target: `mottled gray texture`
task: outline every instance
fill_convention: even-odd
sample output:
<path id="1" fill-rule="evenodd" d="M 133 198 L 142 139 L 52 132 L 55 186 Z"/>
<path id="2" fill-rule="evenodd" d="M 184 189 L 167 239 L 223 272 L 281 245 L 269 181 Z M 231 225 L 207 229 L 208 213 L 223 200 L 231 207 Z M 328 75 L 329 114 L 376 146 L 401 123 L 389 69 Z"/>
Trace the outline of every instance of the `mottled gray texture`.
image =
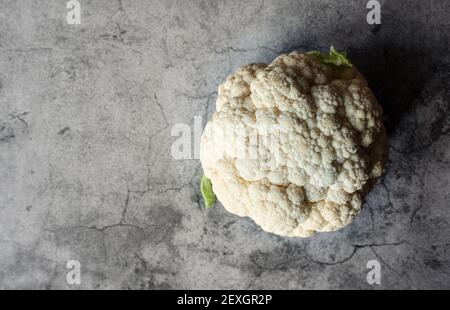
<path id="1" fill-rule="evenodd" d="M 140 288 L 144 289 L 185 288 L 377 289 L 398 288 L 450 288 L 450 150 L 449 73 L 450 5 L 449 1 L 382 1 L 382 27 L 366 24 L 366 1 L 268 1 L 207 1 L 81 0 L 83 22 L 78 26 L 66 24 L 66 1 L 0 1 L 0 288 Z M 321 234 L 309 239 L 283 238 L 265 233 L 250 220 L 229 214 L 219 205 L 210 211 L 203 208 L 198 186 L 202 172 L 198 160 L 174 161 L 170 154 L 172 126 L 177 123 L 193 124 L 194 116 L 212 114 L 218 84 L 238 66 L 251 62 L 269 62 L 280 52 L 298 49 L 328 49 L 330 44 L 347 51 L 366 76 L 389 117 L 390 147 L 389 167 L 385 176 L 368 197 L 364 209 L 353 224 L 336 233 Z M 366 283 L 366 262 L 374 258 L 382 263 L 382 286 L 371 286 Z M 71 258 L 82 263 L 82 285 L 70 287 L 66 282 L 66 263 Z"/>

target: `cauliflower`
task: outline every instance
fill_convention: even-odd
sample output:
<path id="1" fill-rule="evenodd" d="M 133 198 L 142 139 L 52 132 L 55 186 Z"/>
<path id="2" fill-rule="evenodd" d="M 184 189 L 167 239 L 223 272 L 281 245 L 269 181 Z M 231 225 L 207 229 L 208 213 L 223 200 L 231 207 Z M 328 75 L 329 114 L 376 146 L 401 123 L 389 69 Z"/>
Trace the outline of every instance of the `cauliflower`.
<path id="1" fill-rule="evenodd" d="M 250 217 L 267 232 L 285 236 L 309 237 L 315 233 L 335 231 L 351 223 L 361 209 L 364 197 L 384 170 L 387 157 L 387 138 L 383 122 L 382 109 L 363 77 L 344 55 L 331 48 L 329 56 L 315 52 L 305 53 L 297 51 L 279 56 L 270 64 L 252 64 L 241 67 L 219 86 L 215 113 L 206 126 L 201 139 L 200 156 L 205 176 L 202 180 L 202 194 L 212 187 L 213 193 L 206 194 L 208 207 L 218 198 L 227 211 L 237 215 Z"/>

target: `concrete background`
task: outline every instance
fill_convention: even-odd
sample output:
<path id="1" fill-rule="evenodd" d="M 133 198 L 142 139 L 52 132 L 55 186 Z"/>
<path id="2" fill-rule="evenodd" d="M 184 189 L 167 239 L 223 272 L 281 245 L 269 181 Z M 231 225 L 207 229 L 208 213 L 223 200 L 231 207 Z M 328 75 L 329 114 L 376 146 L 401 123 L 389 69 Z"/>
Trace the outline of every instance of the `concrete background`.
<path id="1" fill-rule="evenodd" d="M 81 26 L 66 23 L 66 1 L 0 0 L 0 288 L 67 289 L 140 289 L 229 288 L 326 289 L 450 288 L 450 153 L 449 74 L 450 5 L 449 1 L 382 1 L 382 25 L 376 27 L 366 24 L 366 1 L 285 1 L 253 0 L 201 1 L 81 0 Z M 328 49 L 331 44 L 346 51 L 366 76 L 389 117 L 387 121 L 390 135 L 390 161 L 387 174 L 368 197 L 362 212 L 352 225 L 336 233 L 321 234 L 309 239 L 283 238 L 265 233 L 250 220 L 226 213 L 220 205 L 210 211 L 203 208 L 198 186 L 202 172 L 198 160 L 174 161 L 170 155 L 171 129 L 175 123 L 185 123 L 193 127 L 194 116 L 201 115 L 204 119 L 213 112 L 217 85 L 238 66 L 251 62 L 270 62 L 278 53 L 298 49 Z M 381 263 L 381 286 L 371 286 L 366 282 L 367 262 L 374 259 Z M 69 286 L 66 281 L 68 259 L 81 262 L 81 285 Z"/>

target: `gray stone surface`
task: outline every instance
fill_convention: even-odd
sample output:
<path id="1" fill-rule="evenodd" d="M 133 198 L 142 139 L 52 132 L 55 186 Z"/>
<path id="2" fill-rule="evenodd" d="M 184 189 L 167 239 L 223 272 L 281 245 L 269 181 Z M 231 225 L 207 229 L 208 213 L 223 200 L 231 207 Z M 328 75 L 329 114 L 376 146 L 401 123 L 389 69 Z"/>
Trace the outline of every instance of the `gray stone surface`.
<path id="1" fill-rule="evenodd" d="M 112 288 L 155 289 L 246 288 L 311 289 L 450 288 L 450 194 L 449 29 L 450 3 L 446 1 L 382 1 L 382 27 L 372 27 L 366 23 L 366 1 L 268 1 L 206 1 L 81 0 L 82 25 L 67 25 L 66 20 L 66 1 L 0 0 L 0 288 L 103 289 Z M 219 205 L 210 211 L 203 208 L 198 186 L 202 172 L 198 160 L 174 161 L 170 154 L 172 126 L 177 123 L 193 124 L 193 116 L 212 114 L 218 84 L 238 66 L 251 62 L 268 62 L 281 52 L 297 49 L 327 49 L 332 44 L 347 51 L 366 76 L 389 117 L 390 147 L 389 168 L 385 176 L 368 197 L 364 209 L 353 224 L 338 232 L 318 235 L 310 239 L 284 238 L 265 233 L 250 220 L 229 214 Z M 82 282 L 79 287 L 66 284 L 66 262 L 75 259 L 82 264 Z M 367 262 L 373 259 L 380 261 L 382 268 L 382 285 L 373 287 L 366 283 Z"/>

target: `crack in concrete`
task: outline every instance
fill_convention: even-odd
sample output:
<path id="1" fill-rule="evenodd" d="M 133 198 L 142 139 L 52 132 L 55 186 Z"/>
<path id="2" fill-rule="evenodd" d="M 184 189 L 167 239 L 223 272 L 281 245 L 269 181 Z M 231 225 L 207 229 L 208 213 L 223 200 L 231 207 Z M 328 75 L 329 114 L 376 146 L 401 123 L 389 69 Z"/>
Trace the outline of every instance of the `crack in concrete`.
<path id="1" fill-rule="evenodd" d="M 159 109 L 162 115 L 166 126 L 170 125 L 169 124 L 164 110 L 155 92 L 153 95 L 155 102 Z"/>
<path id="2" fill-rule="evenodd" d="M 18 113 L 13 113 L 9 114 L 12 120 L 14 120 L 16 119 L 23 123 L 28 129 L 29 125 L 28 123 L 23 117 L 29 114 L 31 112 L 27 111 L 26 112 Z"/>
<path id="3" fill-rule="evenodd" d="M 410 280 L 409 277 L 405 277 L 405 276 L 398 272 L 391 266 L 375 251 L 374 246 L 370 246 L 370 248 L 373 253 L 377 258 L 384 266 L 393 273 L 400 278 Z M 414 289 L 418 289 L 418 287 L 413 284 L 412 281 L 409 281 L 409 285 L 413 286 Z M 402 244 L 401 242 L 400 244 Z"/>
<path id="4" fill-rule="evenodd" d="M 128 208 L 130 200 L 131 195 L 133 192 L 129 189 L 127 189 L 127 194 L 124 205 L 119 222 L 118 222 L 114 224 L 106 225 L 101 227 L 95 226 L 89 226 L 79 225 L 78 227 L 95 230 L 101 232 L 117 227 L 127 227 L 137 229 L 142 231 L 146 230 L 145 229 L 137 225 L 132 224 L 128 223 L 125 223 L 126 215 Z"/>
<path id="5" fill-rule="evenodd" d="M 382 186 L 386 192 L 388 201 L 388 206 L 394 209 L 395 207 L 394 203 L 392 201 L 391 194 L 386 184 L 386 178 L 387 174 L 384 174 L 382 178 L 381 177 L 381 182 L 380 182 Z"/>
<path id="6" fill-rule="evenodd" d="M 158 194 L 163 194 L 167 193 L 171 191 L 180 191 L 186 187 L 190 185 L 194 185 L 192 183 L 194 179 L 197 175 L 198 171 L 201 166 L 200 162 L 195 169 L 195 171 L 191 178 L 186 182 L 185 183 L 180 185 L 180 186 L 169 187 L 162 190 L 157 191 L 153 191 L 151 192 L 155 192 Z"/>
<path id="7" fill-rule="evenodd" d="M 347 257 L 337 261 L 333 262 L 327 262 L 319 261 L 309 258 L 306 259 L 309 261 L 317 264 L 331 266 L 340 265 L 345 263 L 349 261 L 353 258 L 360 248 L 355 246 L 354 246 L 352 251 L 350 255 Z"/>
<path id="8" fill-rule="evenodd" d="M 375 231 L 375 226 L 374 213 L 372 209 L 371 203 L 370 202 L 366 202 L 368 210 L 370 215 L 371 221 L 371 225 L 372 231 Z"/>
<path id="9" fill-rule="evenodd" d="M 414 220 L 418 212 L 420 212 L 424 205 L 421 202 L 420 205 L 414 209 L 410 217 L 410 224 L 409 222 L 410 229 L 412 228 L 414 224 Z"/>
<path id="10" fill-rule="evenodd" d="M 406 243 L 404 240 L 399 242 L 389 243 L 382 243 L 360 244 L 351 244 L 347 242 L 346 243 L 353 248 L 351 252 L 348 256 L 336 261 L 330 262 L 321 261 L 313 259 L 309 256 L 304 256 L 292 259 L 286 259 L 275 263 L 272 267 L 264 266 L 257 262 L 254 256 L 250 256 L 250 261 L 258 268 L 263 271 L 270 271 L 282 269 L 289 269 L 290 264 L 304 260 L 315 264 L 329 266 L 333 266 L 345 264 L 345 263 L 350 261 L 357 253 L 360 250 L 364 248 L 370 248 L 388 246 L 398 246 Z M 298 249 L 294 249 L 289 255 L 294 255 L 297 250 Z"/>

